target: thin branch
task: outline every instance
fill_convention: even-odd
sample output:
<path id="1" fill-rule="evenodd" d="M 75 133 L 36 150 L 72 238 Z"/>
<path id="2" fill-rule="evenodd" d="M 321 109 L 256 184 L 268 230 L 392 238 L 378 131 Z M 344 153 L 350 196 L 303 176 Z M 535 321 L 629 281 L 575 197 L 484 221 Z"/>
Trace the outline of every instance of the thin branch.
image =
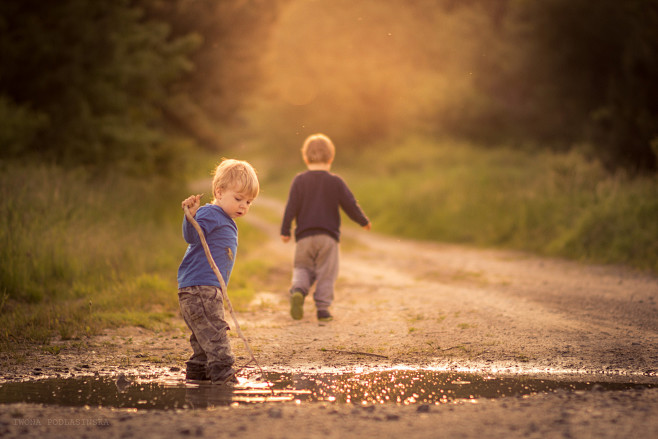
<path id="1" fill-rule="evenodd" d="M 387 356 L 376 354 L 358 351 L 349 351 L 332 349 L 328 349 L 322 348 L 321 351 L 328 352 L 333 352 L 346 354 L 359 355 L 363 355 L 381 358 L 388 359 L 389 357 Z"/>

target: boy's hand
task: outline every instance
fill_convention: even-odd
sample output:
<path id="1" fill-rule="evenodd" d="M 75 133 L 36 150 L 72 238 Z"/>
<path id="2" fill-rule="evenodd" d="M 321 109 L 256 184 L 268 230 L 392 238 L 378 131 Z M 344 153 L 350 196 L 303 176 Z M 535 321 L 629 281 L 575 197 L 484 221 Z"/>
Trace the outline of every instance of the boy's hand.
<path id="1" fill-rule="evenodd" d="M 193 195 L 189 197 L 182 201 L 181 208 L 182 206 L 183 210 L 187 206 L 193 218 L 200 207 L 200 200 L 202 196 L 202 194 L 200 195 Z"/>
<path id="2" fill-rule="evenodd" d="M 289 242 L 291 238 L 291 236 L 289 236 L 281 235 L 282 242 L 285 243 Z"/>
<path id="3" fill-rule="evenodd" d="M 361 227 L 367 231 L 370 231 L 372 227 L 371 223 L 369 221 L 369 223 Z"/>

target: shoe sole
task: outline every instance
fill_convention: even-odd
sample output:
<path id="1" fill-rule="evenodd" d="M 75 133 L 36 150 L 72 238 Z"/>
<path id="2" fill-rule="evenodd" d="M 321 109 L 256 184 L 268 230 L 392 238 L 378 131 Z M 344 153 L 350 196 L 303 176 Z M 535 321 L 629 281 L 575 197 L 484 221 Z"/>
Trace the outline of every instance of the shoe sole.
<path id="1" fill-rule="evenodd" d="M 299 292 L 294 292 L 291 296 L 290 300 L 291 306 L 290 312 L 291 316 L 294 320 L 301 320 L 303 317 L 303 308 L 304 298 L 303 294 Z"/>

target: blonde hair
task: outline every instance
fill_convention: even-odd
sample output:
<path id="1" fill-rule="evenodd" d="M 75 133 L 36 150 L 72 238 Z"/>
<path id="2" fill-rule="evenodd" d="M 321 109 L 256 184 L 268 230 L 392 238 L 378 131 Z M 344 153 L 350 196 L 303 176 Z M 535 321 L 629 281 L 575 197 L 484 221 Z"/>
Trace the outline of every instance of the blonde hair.
<path id="1" fill-rule="evenodd" d="M 255 170 L 248 162 L 234 159 L 224 159 L 217 167 L 215 171 L 212 183 L 213 195 L 216 198 L 218 190 L 224 190 L 231 189 L 252 199 L 256 198 L 259 192 L 259 182 Z"/>
<path id="2" fill-rule="evenodd" d="M 329 137 L 323 134 L 315 134 L 307 137 L 302 148 L 302 156 L 307 163 L 328 163 L 332 162 L 335 155 L 335 147 Z"/>

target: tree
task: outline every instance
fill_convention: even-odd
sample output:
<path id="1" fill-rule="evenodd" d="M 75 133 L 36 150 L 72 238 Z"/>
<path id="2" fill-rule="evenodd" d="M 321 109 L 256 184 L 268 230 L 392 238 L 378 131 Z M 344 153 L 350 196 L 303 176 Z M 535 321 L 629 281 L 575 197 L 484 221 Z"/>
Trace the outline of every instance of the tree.
<path id="1" fill-rule="evenodd" d="M 584 0 L 547 0 L 540 2 L 516 2 L 518 19 L 525 23 L 524 31 L 518 38 L 530 42 L 526 46 L 524 66 L 518 73 L 535 79 L 537 89 L 542 91 L 534 102 L 537 107 L 548 113 L 564 115 L 546 126 L 565 139 L 590 141 L 598 148 L 597 155 L 612 167 L 620 165 L 636 169 L 656 169 L 657 163 L 650 144 L 658 139 L 658 31 L 658 0 L 602 0 L 595 2 Z"/>
<path id="2" fill-rule="evenodd" d="M 218 150 L 224 146 L 223 129 L 240 124 L 242 120 L 242 110 L 249 106 L 251 98 L 261 85 L 263 72 L 262 63 L 269 48 L 269 35 L 278 16 L 280 6 L 291 0 L 171 0 L 167 1 L 151 0 L 138 0 L 138 4 L 146 11 L 147 16 L 170 25 L 173 37 L 184 37 L 192 33 L 200 36 L 201 44 L 190 56 L 195 68 L 178 83 L 169 105 L 165 108 L 168 119 L 193 137 L 202 145 L 211 150 Z"/>
<path id="3" fill-rule="evenodd" d="M 163 133 L 165 121 L 161 109 L 166 105 L 170 88 L 192 65 L 186 56 L 198 42 L 192 35 L 169 40 L 169 28 L 166 24 L 143 20 L 143 14 L 127 0 L 62 0 L 54 3 L 35 0 L 0 3 L 0 51 L 4 54 L 0 69 L 0 91 L 5 107 L 40 117 L 41 123 L 28 129 L 39 130 L 31 139 L 15 142 L 15 148 L 3 150 L 2 155 L 30 155 L 65 164 L 81 164 L 105 167 L 120 166 L 141 173 L 166 172 L 172 162 L 172 150 Z"/>

